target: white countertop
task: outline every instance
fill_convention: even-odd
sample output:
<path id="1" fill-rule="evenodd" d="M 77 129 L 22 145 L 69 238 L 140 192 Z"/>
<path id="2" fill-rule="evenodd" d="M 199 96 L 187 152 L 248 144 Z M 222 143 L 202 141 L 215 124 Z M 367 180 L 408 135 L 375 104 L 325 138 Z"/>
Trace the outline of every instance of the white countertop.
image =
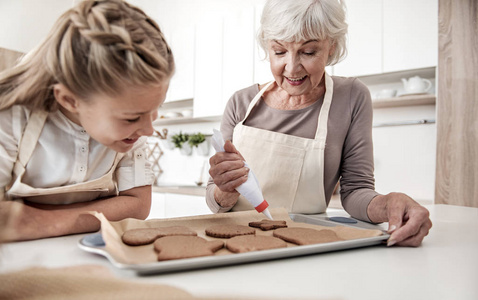
<path id="1" fill-rule="evenodd" d="M 205 197 L 206 193 L 206 186 L 204 185 L 200 186 L 192 185 L 162 185 L 160 186 L 153 186 L 152 190 L 153 190 L 154 193 L 165 193 L 178 194 L 187 195 L 200 196 Z"/>
<path id="2" fill-rule="evenodd" d="M 102 265 L 111 269 L 118 277 L 141 281 L 167 284 L 181 288 L 195 295 L 205 297 L 219 296 L 238 297 L 269 297 L 273 299 L 408 299 L 478 299 L 478 208 L 473 208 L 443 205 L 429 205 L 433 227 L 428 237 L 426 237 L 421 247 L 409 248 L 377 246 L 262 262 L 207 269 L 141 277 L 130 271 L 117 270 L 104 257 L 85 252 L 77 247 L 77 242 L 85 235 L 79 235 L 7 244 L 1 246 L 0 273 L 36 266 L 58 267 L 88 264 Z M 329 209 L 327 215 L 347 215 L 341 210 Z"/>

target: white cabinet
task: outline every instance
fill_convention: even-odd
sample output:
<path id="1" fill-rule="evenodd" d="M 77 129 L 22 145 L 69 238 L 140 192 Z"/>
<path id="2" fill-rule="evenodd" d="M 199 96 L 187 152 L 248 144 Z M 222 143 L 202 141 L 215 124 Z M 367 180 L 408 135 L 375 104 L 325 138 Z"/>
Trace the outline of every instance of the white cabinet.
<path id="1" fill-rule="evenodd" d="M 136 0 L 129 1 L 144 10 L 149 16 L 157 22 L 167 41 L 172 50 L 174 56 L 176 69 L 170 83 L 165 102 L 174 102 L 179 100 L 192 99 L 194 96 L 194 68 L 195 20 L 194 16 L 197 11 L 197 7 L 201 4 L 188 0 L 164 1 Z"/>
<path id="2" fill-rule="evenodd" d="M 246 6 L 224 11 L 220 14 L 212 13 L 207 15 L 197 24 L 196 33 L 195 71 L 194 96 L 194 118 L 208 117 L 222 115 L 227 102 L 234 92 L 253 84 L 253 75 L 254 11 L 251 5 Z"/>
<path id="3" fill-rule="evenodd" d="M 382 5 L 381 1 L 373 0 L 350 0 L 346 2 L 347 8 L 348 35 L 347 40 L 348 53 L 345 60 L 335 65 L 333 69 L 334 74 L 344 76 L 357 76 L 371 74 L 378 74 L 382 72 Z"/>
<path id="4" fill-rule="evenodd" d="M 388 72 L 429 67 L 437 65 L 438 59 L 438 0 L 383 0 L 383 72 Z"/>
<path id="5" fill-rule="evenodd" d="M 177 26 L 172 29 L 168 40 L 174 56 L 176 69 L 175 73 L 170 82 L 170 84 L 165 102 L 177 101 L 179 100 L 192 99 L 194 96 L 194 72 L 195 28 L 194 24 L 189 24 L 185 23 L 181 26 Z"/>
<path id="6" fill-rule="evenodd" d="M 194 96 L 194 117 L 201 117 L 213 115 L 221 115 L 224 109 L 222 97 L 223 77 L 222 67 L 223 25 L 223 19 L 221 15 L 212 13 L 207 15 L 197 24 L 196 31 L 195 71 Z"/>
<path id="7" fill-rule="evenodd" d="M 197 196 L 168 193 L 152 193 L 152 205 L 150 214 L 147 219 L 170 218 L 212 214 L 206 203 L 205 196 Z"/>
<path id="8" fill-rule="evenodd" d="M 348 45 L 348 54 L 345 60 L 334 66 L 334 75 L 351 76 L 361 76 L 437 66 L 438 40 L 438 0 L 349 0 L 346 1 L 347 9 L 347 20 L 349 24 Z"/>
<path id="9" fill-rule="evenodd" d="M 223 54 L 223 85 L 222 96 L 224 108 L 227 102 L 234 92 L 253 84 L 253 68 L 254 28 L 254 10 L 252 6 L 247 6 L 239 10 L 228 11 L 225 16 L 224 21 Z"/>
<path id="10" fill-rule="evenodd" d="M 254 7 L 254 69 L 254 73 L 253 82 L 256 83 L 263 84 L 272 80 L 273 80 L 273 76 L 271 72 L 270 67 L 269 60 L 265 59 L 265 55 L 264 51 L 257 42 L 256 35 L 260 27 L 260 21 L 265 1 L 261 0 L 256 3 Z"/>

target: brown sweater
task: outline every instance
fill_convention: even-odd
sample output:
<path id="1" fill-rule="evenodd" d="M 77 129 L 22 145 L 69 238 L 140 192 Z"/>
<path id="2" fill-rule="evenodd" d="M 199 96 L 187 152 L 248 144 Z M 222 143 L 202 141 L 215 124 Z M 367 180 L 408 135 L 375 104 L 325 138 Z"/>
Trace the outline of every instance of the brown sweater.
<path id="1" fill-rule="evenodd" d="M 372 132 L 372 125 L 373 113 L 370 93 L 367 87 L 357 79 L 333 76 L 334 87 L 332 103 L 330 108 L 325 153 L 324 184 L 326 201 L 328 205 L 336 184 L 340 178 L 340 190 L 342 205 L 351 216 L 364 221 L 370 221 L 366 212 L 368 204 L 378 194 L 374 189 L 374 174 Z M 243 125 L 313 139 L 317 128 L 318 118 L 323 99 L 319 99 L 316 103 L 308 107 L 297 110 L 280 110 L 269 107 L 264 101 L 259 101 Z M 232 140 L 233 129 L 245 116 L 248 107 L 254 96 L 260 91 L 257 84 L 236 92 L 227 103 L 221 125 L 221 131 L 225 140 Z M 207 187 L 206 201 L 209 207 L 213 212 L 228 212 L 232 207 L 220 207 L 214 198 L 215 185 L 210 178 Z"/>

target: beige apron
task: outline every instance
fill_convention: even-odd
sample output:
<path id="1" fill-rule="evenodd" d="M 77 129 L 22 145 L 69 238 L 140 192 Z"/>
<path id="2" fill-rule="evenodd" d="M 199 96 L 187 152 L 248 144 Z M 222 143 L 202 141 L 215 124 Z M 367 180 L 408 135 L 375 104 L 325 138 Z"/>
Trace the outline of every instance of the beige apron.
<path id="1" fill-rule="evenodd" d="M 257 177 L 262 189 L 264 197 L 271 207 L 285 207 L 289 212 L 310 214 L 326 212 L 326 205 L 324 186 L 324 156 L 327 133 L 327 125 L 333 90 L 333 81 L 329 75 L 325 73 L 325 82 L 326 90 L 319 116 L 315 139 L 309 139 L 242 125 L 262 95 L 274 81 L 266 85 L 255 97 L 250 104 L 243 120 L 234 127 L 233 138 L 234 145 L 243 156 Z M 253 208 L 245 198 L 240 195 L 238 203 L 234 206 L 233 210 L 248 210 Z"/>
<path id="2" fill-rule="evenodd" d="M 29 119 L 19 145 L 18 155 L 17 160 L 14 166 L 12 184 L 6 188 L 6 195 L 8 199 L 28 198 L 29 201 L 47 204 L 67 204 L 87 201 L 103 197 L 117 195 L 117 189 L 114 177 L 114 172 L 117 165 L 123 156 L 123 153 L 117 153 L 113 164 L 110 170 L 103 176 L 94 180 L 70 185 L 51 188 L 35 188 L 23 183 L 22 180 L 26 166 L 32 155 L 44 126 L 48 113 L 43 111 L 34 111 Z"/>

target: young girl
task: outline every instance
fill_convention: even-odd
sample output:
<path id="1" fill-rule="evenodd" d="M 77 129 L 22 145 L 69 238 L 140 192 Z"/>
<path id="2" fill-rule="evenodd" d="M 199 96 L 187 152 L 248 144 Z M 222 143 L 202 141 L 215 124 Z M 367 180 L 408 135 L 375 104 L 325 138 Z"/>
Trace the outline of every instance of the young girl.
<path id="1" fill-rule="evenodd" d="M 146 136 L 153 134 L 152 122 L 157 116 L 157 109 L 163 102 L 174 67 L 173 56 L 158 25 L 140 10 L 121 0 L 86 1 L 80 3 L 61 16 L 44 42 L 26 56 L 17 66 L 0 74 L 0 219 L 13 212 L 19 212 L 8 236 L 7 240 L 24 240 L 95 231 L 99 229 L 99 221 L 84 212 L 101 211 L 109 220 L 118 220 L 129 217 L 143 219 L 148 216 L 151 203 L 152 172 L 145 156 Z"/>

